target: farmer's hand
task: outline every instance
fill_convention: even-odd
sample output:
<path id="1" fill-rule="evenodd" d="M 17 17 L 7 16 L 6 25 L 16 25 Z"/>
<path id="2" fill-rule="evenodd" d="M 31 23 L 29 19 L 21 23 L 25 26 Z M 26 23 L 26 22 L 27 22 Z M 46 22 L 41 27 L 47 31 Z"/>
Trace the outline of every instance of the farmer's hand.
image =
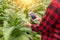
<path id="1" fill-rule="evenodd" d="M 26 21 L 25 25 L 31 27 L 31 23 L 27 22 Z"/>
<path id="2" fill-rule="evenodd" d="M 41 21 L 42 19 L 37 16 L 36 20 Z"/>

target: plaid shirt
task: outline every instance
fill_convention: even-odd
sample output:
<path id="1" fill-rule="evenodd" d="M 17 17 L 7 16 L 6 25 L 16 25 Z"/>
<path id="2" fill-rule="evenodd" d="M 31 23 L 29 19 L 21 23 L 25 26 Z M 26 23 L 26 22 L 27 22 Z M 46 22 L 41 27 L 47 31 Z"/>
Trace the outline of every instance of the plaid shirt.
<path id="1" fill-rule="evenodd" d="M 31 29 L 34 31 L 38 32 L 42 32 L 42 36 L 41 39 L 44 40 L 60 40 L 60 0 L 53 0 L 47 8 L 45 13 L 40 24 L 38 25 L 32 24 Z"/>

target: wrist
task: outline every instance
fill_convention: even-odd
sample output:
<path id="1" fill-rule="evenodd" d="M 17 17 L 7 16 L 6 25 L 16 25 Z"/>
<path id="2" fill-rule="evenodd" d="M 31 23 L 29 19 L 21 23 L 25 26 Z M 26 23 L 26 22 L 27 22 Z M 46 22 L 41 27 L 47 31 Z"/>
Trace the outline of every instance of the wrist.
<path id="1" fill-rule="evenodd" d="M 30 28 L 32 24 L 29 24 Z"/>
<path id="2" fill-rule="evenodd" d="M 36 18 L 39 22 L 41 19 L 41 18 L 37 16 L 37 18 Z"/>
<path id="3" fill-rule="evenodd" d="M 41 18 L 38 19 L 41 21 Z"/>

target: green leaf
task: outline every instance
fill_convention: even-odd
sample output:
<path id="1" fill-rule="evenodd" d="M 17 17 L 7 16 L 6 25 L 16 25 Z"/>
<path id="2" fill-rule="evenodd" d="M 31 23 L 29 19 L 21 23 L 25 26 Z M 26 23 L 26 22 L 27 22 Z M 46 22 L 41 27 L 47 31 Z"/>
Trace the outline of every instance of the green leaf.
<path id="1" fill-rule="evenodd" d="M 5 27 L 9 26 L 8 22 L 5 20 L 3 24 L 3 27 Z"/>
<path id="2" fill-rule="evenodd" d="M 33 31 L 29 28 L 28 28 L 22 27 L 24 28 L 20 28 L 21 31 L 30 32 L 31 32 Z"/>
<path id="3" fill-rule="evenodd" d="M 16 37 L 18 37 L 22 34 L 24 34 L 24 32 L 19 30 L 19 28 L 17 28 L 13 29 L 13 31 L 11 32 L 11 36 Z"/>
<path id="4" fill-rule="evenodd" d="M 5 17 L 0 17 L 0 20 L 5 20 Z"/>
<path id="5" fill-rule="evenodd" d="M 14 29 L 14 27 L 10 27 L 12 28 L 4 28 L 3 30 L 3 34 L 4 40 L 9 40 L 12 32 Z"/>
<path id="6" fill-rule="evenodd" d="M 22 35 L 17 39 L 20 40 L 29 40 L 29 39 L 26 35 Z"/>

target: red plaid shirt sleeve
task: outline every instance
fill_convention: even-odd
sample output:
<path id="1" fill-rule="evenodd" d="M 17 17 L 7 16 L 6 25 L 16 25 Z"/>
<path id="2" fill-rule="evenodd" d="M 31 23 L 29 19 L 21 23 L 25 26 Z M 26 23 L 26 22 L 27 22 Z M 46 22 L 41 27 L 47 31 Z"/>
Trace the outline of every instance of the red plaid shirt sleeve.
<path id="1" fill-rule="evenodd" d="M 42 32 L 47 33 L 47 30 L 52 28 L 50 27 L 56 22 L 59 17 L 58 18 L 59 14 L 58 15 L 59 11 L 59 7 L 58 9 L 57 6 L 55 3 L 51 3 L 47 8 L 45 13 L 42 19 L 42 20 L 39 25 L 32 24 L 31 28 L 33 29 L 31 30 L 38 32 Z"/>

